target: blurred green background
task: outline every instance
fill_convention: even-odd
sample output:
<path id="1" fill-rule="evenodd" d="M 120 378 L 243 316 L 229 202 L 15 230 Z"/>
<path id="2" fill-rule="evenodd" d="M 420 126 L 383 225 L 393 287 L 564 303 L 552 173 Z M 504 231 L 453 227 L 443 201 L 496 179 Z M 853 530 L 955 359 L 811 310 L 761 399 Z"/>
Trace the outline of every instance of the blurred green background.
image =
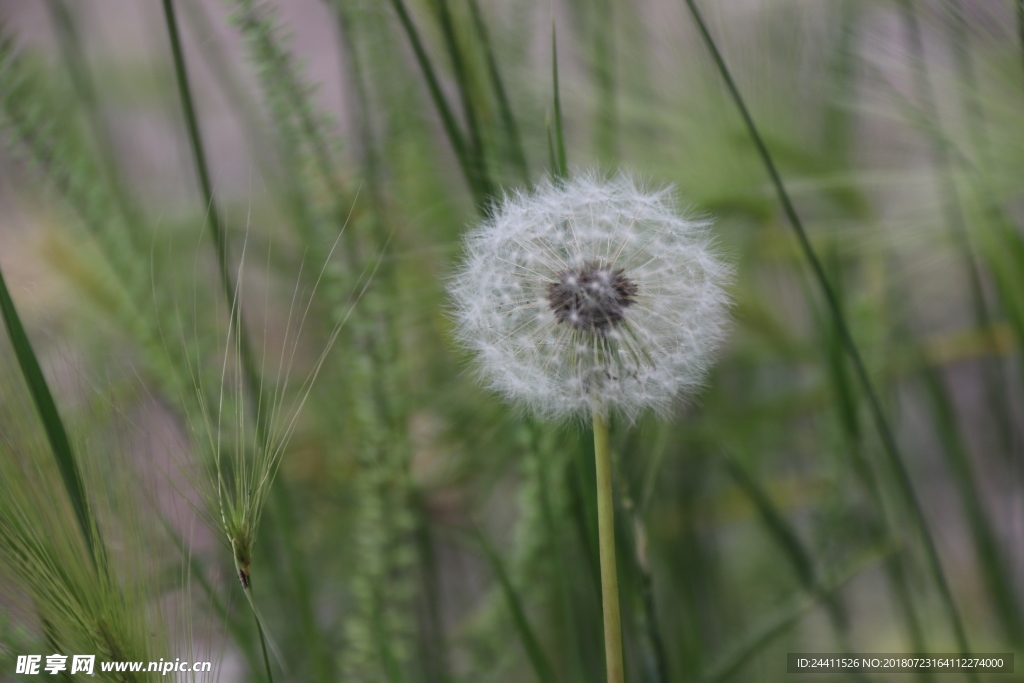
<path id="1" fill-rule="evenodd" d="M 93 653 L 109 659 L 213 659 L 215 671 L 194 680 L 245 681 L 273 680 L 414 683 L 604 680 L 592 452 L 587 427 L 534 422 L 475 384 L 469 358 L 453 344 L 444 288 L 461 255 L 461 237 L 497 197 L 559 172 L 562 141 L 568 169 L 626 170 L 655 184 L 675 183 L 682 207 L 713 216 L 720 249 L 736 266 L 733 332 L 704 389 L 669 419 L 612 425 L 624 639 L 629 681 L 1024 680 L 1021 674 L 786 674 L 786 652 L 1024 652 L 1024 427 L 1021 423 L 1024 325 L 1024 4 L 1016 0 L 553 0 L 184 0 L 138 3 L 0 1 L 0 268 L 27 337 L 18 340 L 8 307 L 0 359 L 0 680 L 13 680 L 17 655 Z M 254 598 L 270 645 L 265 657 L 217 502 L 217 472 L 244 492 Z"/>

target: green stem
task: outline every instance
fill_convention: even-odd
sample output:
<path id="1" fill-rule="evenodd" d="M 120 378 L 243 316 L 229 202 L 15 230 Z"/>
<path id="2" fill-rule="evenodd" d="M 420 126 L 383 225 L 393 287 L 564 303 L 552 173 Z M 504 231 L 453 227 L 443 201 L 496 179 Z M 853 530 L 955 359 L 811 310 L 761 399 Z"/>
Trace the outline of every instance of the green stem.
<path id="1" fill-rule="evenodd" d="M 269 683 L 274 683 L 274 680 L 268 655 L 266 640 L 262 624 L 262 620 L 255 605 L 252 589 L 250 584 L 244 588 L 244 592 L 253 614 L 257 628 L 266 675 Z"/>
<path id="2" fill-rule="evenodd" d="M 593 416 L 600 557 L 607 679 L 608 683 L 623 683 L 624 679 L 619 599 L 616 560 L 611 460 L 607 419 L 603 407 L 594 406 Z"/>
<path id="3" fill-rule="evenodd" d="M 265 446 L 269 443 L 262 391 L 262 384 L 244 322 L 238 297 L 237 284 L 232 277 L 229 266 L 227 236 L 215 198 L 187 72 L 173 0 L 163 0 L 165 21 L 171 46 L 177 84 L 192 151 L 194 164 L 205 206 L 216 253 L 219 276 L 231 317 L 230 323 L 236 330 L 238 348 L 246 387 L 250 394 L 256 410 L 256 429 L 260 442 Z"/>

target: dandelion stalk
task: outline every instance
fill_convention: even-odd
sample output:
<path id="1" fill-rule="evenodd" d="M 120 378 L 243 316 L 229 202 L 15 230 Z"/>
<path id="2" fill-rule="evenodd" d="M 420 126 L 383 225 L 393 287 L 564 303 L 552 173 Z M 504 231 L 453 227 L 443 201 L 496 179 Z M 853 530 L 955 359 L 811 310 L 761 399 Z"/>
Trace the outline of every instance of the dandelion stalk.
<path id="1" fill-rule="evenodd" d="M 607 416 L 602 406 L 595 405 L 593 411 L 593 425 L 596 472 L 599 540 L 606 666 L 608 683 L 622 683 L 624 679 L 620 612 L 615 542 L 612 473 Z"/>
<path id="2" fill-rule="evenodd" d="M 723 338 L 729 300 L 723 288 L 732 270 L 716 256 L 707 233 L 708 222 L 684 219 L 677 211 L 670 188 L 647 189 L 623 174 L 609 180 L 592 173 L 539 182 L 530 193 L 507 196 L 478 229 L 467 235 L 467 258 L 451 287 L 460 339 L 479 356 L 481 376 L 492 388 L 541 417 L 592 419 L 594 436 L 600 576 L 608 683 L 624 683 L 624 672 L 616 558 L 612 476 L 607 419 L 613 411 L 631 421 L 650 408 L 666 415 L 684 394 L 699 385 Z"/>

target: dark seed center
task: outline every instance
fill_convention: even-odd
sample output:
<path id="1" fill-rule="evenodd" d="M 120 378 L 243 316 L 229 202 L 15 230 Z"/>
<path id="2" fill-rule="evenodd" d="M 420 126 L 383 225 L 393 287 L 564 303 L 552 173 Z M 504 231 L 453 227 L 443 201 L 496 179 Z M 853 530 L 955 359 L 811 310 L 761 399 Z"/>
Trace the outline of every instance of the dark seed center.
<path id="1" fill-rule="evenodd" d="M 598 262 L 586 261 L 581 267 L 563 270 L 556 275 L 556 280 L 548 284 L 548 299 L 551 310 L 559 321 L 567 323 L 578 329 L 602 333 L 624 320 L 625 310 L 634 303 L 638 288 L 636 283 L 625 275 L 623 268 L 615 269 Z"/>

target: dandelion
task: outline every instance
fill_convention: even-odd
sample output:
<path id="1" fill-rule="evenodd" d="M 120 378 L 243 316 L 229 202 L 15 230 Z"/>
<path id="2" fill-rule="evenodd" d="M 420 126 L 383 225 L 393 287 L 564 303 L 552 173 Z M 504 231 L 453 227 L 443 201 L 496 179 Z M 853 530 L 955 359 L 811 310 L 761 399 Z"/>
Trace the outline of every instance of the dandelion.
<path id="1" fill-rule="evenodd" d="M 701 384 L 713 354 L 720 345 L 727 316 L 727 297 L 723 288 L 731 269 L 711 250 L 708 221 L 684 219 L 677 213 L 670 188 L 647 191 L 625 174 L 608 181 L 588 173 L 560 184 L 545 183 L 529 194 L 509 195 L 467 239 L 467 257 L 451 289 L 455 303 L 459 338 L 478 356 L 480 373 L 489 386 L 544 418 L 588 417 L 596 404 L 634 420 L 646 408 L 666 413 L 678 399 Z"/>
<path id="2" fill-rule="evenodd" d="M 632 421 L 648 408 L 666 414 L 685 394 L 701 384 L 713 355 L 723 340 L 728 300 L 724 287 L 732 270 L 712 250 L 708 220 L 689 220 L 679 215 L 670 188 L 646 190 L 625 174 L 606 181 L 593 172 L 558 182 L 544 182 L 531 192 L 508 195 L 466 240 L 466 258 L 451 287 L 460 340 L 475 353 L 483 380 L 510 401 L 549 419 L 592 417 L 594 429 L 607 681 L 621 683 L 623 675 L 614 534 L 608 416 L 613 411 Z"/>

